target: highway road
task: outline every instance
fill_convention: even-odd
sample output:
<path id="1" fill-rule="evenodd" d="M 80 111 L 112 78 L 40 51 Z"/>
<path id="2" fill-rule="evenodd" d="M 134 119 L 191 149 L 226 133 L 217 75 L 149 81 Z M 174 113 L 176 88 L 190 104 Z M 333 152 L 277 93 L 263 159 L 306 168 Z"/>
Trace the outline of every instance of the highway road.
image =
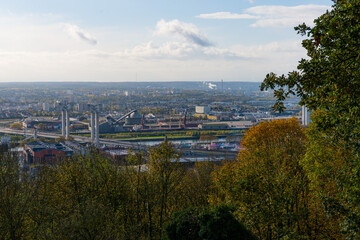
<path id="1" fill-rule="evenodd" d="M 118 140 L 108 139 L 100 139 L 99 142 L 108 146 L 119 146 L 125 148 L 136 150 L 146 150 L 149 146 L 135 142 L 130 142 Z M 189 159 L 193 158 L 197 158 L 198 155 L 203 155 L 208 156 L 207 155 L 215 157 L 220 157 L 224 156 L 230 158 L 236 159 L 237 152 L 218 150 L 208 151 L 210 150 L 201 150 L 190 150 L 192 156 L 188 156 Z M 4 133 L 18 135 L 24 135 L 24 130 L 18 130 L 6 128 L 0 128 L 0 133 Z M 40 137 L 55 139 L 61 136 L 60 134 L 56 134 L 52 133 L 38 131 L 37 135 Z M 86 137 L 71 135 L 75 141 L 82 142 L 86 142 L 91 143 L 91 137 Z M 30 137 L 34 135 L 34 130 L 26 130 L 26 137 Z"/>
<path id="2" fill-rule="evenodd" d="M 144 148 L 145 146 L 138 143 L 129 142 L 125 141 L 109 139 L 101 139 L 99 140 L 100 144 L 113 145 L 117 145 L 125 148 L 140 149 Z M 12 134 L 17 135 L 24 135 L 24 130 L 18 130 L 6 128 L 0 128 L 0 133 Z M 61 136 L 60 134 L 56 134 L 52 133 L 38 131 L 37 136 L 46 138 L 55 139 Z M 73 137 L 75 141 L 92 143 L 91 142 L 91 138 L 71 135 L 71 137 Z M 34 131 L 30 130 L 26 130 L 26 136 L 32 136 L 34 135 Z"/>

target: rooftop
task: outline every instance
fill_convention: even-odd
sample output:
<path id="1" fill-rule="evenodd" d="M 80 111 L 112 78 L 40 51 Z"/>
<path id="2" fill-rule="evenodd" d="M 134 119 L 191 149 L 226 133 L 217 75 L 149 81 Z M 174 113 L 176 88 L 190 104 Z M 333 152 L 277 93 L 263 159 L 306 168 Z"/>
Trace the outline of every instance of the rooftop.
<path id="1" fill-rule="evenodd" d="M 41 151 L 47 149 L 53 149 L 66 152 L 72 152 L 73 150 L 68 146 L 63 143 L 53 143 L 41 141 L 34 141 L 36 142 L 31 142 L 26 144 L 26 146 L 35 152 Z"/>

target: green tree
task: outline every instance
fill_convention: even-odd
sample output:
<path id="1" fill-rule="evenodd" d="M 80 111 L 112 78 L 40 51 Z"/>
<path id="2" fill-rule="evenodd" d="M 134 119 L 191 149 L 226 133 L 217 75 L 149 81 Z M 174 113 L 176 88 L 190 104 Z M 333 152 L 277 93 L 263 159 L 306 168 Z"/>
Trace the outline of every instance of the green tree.
<path id="1" fill-rule="evenodd" d="M 354 163 L 354 156 L 349 149 L 344 148 L 344 143 L 335 144 L 335 143 L 329 140 L 327 135 L 320 131 L 312 124 L 307 131 L 308 141 L 306 145 L 307 149 L 305 156 L 300 162 L 307 174 L 310 180 L 310 188 L 312 197 L 317 206 L 319 216 L 320 214 L 327 222 L 327 231 L 329 234 L 328 238 L 332 237 L 335 239 L 343 239 L 344 237 L 341 230 L 341 226 L 345 226 L 344 222 L 346 213 L 348 212 L 348 209 L 344 207 L 344 199 L 347 199 L 344 195 L 344 189 L 351 189 L 352 183 L 354 176 L 354 167 L 350 163 Z M 348 234 L 353 231 L 348 231 L 352 228 L 358 228 L 348 222 L 347 221 L 346 226 Z M 356 207 L 357 206 L 353 206 L 355 211 Z"/>
<path id="2" fill-rule="evenodd" d="M 179 196 L 182 200 L 179 204 L 182 208 L 186 208 L 190 206 L 196 207 L 201 206 L 205 206 L 209 205 L 208 196 L 214 192 L 215 188 L 214 182 L 211 177 L 211 173 L 216 169 L 216 163 L 209 161 L 201 161 L 195 163 L 194 167 L 187 170 L 186 174 L 182 180 L 181 185 L 181 195 Z"/>
<path id="3" fill-rule="evenodd" d="M 7 239 L 15 240 L 20 239 L 26 239 L 28 236 L 29 225 L 27 224 L 29 207 L 29 203 L 32 199 L 31 188 L 28 177 L 21 174 L 19 162 L 17 156 L 10 153 L 0 154 L 0 239 Z"/>
<path id="4" fill-rule="evenodd" d="M 229 207 L 220 205 L 222 206 L 217 206 L 205 208 L 189 208 L 181 211 L 174 214 L 174 218 L 166 227 L 166 235 L 168 240 L 199 240 L 203 239 L 216 240 L 227 239 L 232 240 L 239 239 L 248 240 L 255 239 L 249 231 L 240 223 L 233 216 Z"/>
<path id="5" fill-rule="evenodd" d="M 307 39 L 303 40 L 302 45 L 307 51 L 308 58 L 301 60 L 297 71 L 290 72 L 287 76 L 283 75 L 279 76 L 273 73 L 267 75 L 262 85 L 261 89 L 274 89 L 274 94 L 277 99 L 275 109 L 284 109 L 283 101 L 290 95 L 295 94 L 301 98 L 301 104 L 305 105 L 316 112 L 312 118 L 313 122 L 313 130 L 309 133 L 312 140 L 308 148 L 310 152 L 304 162 L 304 166 L 313 181 L 320 181 L 312 184 L 318 185 L 322 182 L 332 182 L 338 191 L 335 202 L 327 197 L 333 193 L 322 191 L 323 205 L 333 207 L 327 207 L 328 214 L 344 214 L 343 230 L 351 237 L 359 238 L 360 232 L 360 166 L 359 162 L 360 154 L 360 110 L 359 106 L 360 96 L 360 0 L 340 0 L 334 2 L 333 8 L 315 20 L 315 27 L 309 27 L 304 24 L 294 28 L 302 35 L 306 35 Z M 340 158 L 341 154 L 337 153 L 335 162 L 342 162 L 341 167 L 346 173 L 346 178 L 341 172 L 337 171 L 332 174 L 324 174 L 334 163 L 326 160 L 326 151 L 335 152 L 334 146 L 338 146 L 345 155 Z"/>
<path id="6" fill-rule="evenodd" d="M 360 74 L 360 63 L 359 59 L 360 49 L 360 2 L 357 0 L 343 0 L 341 1 L 336 1 L 331 11 L 324 14 L 315 20 L 315 26 L 311 28 L 304 24 L 295 28 L 301 35 L 305 35 L 309 38 L 302 41 L 302 45 L 307 50 L 307 54 L 309 58 L 301 60 L 297 71 L 290 72 L 287 76 L 283 75 L 279 76 L 273 73 L 267 75 L 261 87 L 263 89 L 275 89 L 274 96 L 278 99 L 275 108 L 280 110 L 284 108 L 283 101 L 290 95 L 294 94 L 301 97 L 301 103 L 306 105 L 311 109 L 320 109 L 326 111 L 322 117 L 323 130 L 332 127 L 336 127 L 336 134 L 341 133 L 347 135 L 352 133 L 358 132 L 360 111 L 358 107 L 359 98 Z M 347 132 L 344 127 L 346 126 L 353 131 Z"/>
<path id="7" fill-rule="evenodd" d="M 129 196 L 125 174 L 119 170 L 118 166 L 114 165 L 107 159 L 93 152 L 90 156 L 79 156 L 75 157 L 71 160 L 62 161 L 58 166 L 48 167 L 43 166 L 39 174 L 36 179 L 36 194 L 31 202 L 32 208 L 30 212 L 34 239 L 121 239 L 125 238 L 126 221 L 128 197 Z"/>
<path id="8" fill-rule="evenodd" d="M 193 208 L 189 208 L 173 214 L 173 219 L 166 226 L 165 231 L 167 239 L 172 240 L 179 240 L 183 239 L 192 240 L 200 240 L 199 232 L 200 230 L 199 209 Z"/>
<path id="9" fill-rule="evenodd" d="M 180 154 L 175 150 L 170 142 L 164 142 L 156 147 L 149 149 L 148 154 L 131 154 L 127 161 L 132 164 L 127 168 L 129 175 L 129 180 L 133 190 L 133 206 L 134 212 L 132 220 L 138 229 L 144 229 L 139 234 L 139 238 L 158 239 L 162 237 L 164 224 L 169 221 L 170 217 L 174 211 L 180 210 L 178 201 L 181 197 L 181 184 L 186 171 L 180 162 Z"/>
<path id="10" fill-rule="evenodd" d="M 274 96 L 278 99 L 274 107 L 279 110 L 284 109 L 283 101 L 290 95 L 295 94 L 301 98 L 301 104 L 304 104 L 312 110 L 322 110 L 322 114 L 316 120 L 317 128 L 326 131 L 330 138 L 343 138 L 349 143 L 353 144 L 356 148 L 360 148 L 360 109 L 358 105 L 360 98 L 359 92 L 360 80 L 360 4 L 359 0 L 343 0 L 341 1 L 334 1 L 333 9 L 325 13 L 315 20 L 315 27 L 309 27 L 304 24 L 295 28 L 299 34 L 309 37 L 301 43 L 307 51 L 308 59 L 301 59 L 297 71 L 290 72 L 287 76 L 283 75 L 279 76 L 273 73 L 268 74 L 262 84 L 261 89 L 274 89 Z"/>
<path id="11" fill-rule="evenodd" d="M 170 203 L 170 198 L 171 200 L 173 194 L 175 194 L 181 182 L 185 172 L 180 162 L 180 154 L 175 150 L 170 142 L 163 142 L 162 144 L 149 150 L 149 168 L 154 186 L 154 193 L 157 195 L 155 204 L 158 206 L 158 216 L 159 216 L 157 224 L 161 232 L 164 224 L 168 219 L 174 210 L 176 210 L 175 206 Z"/>

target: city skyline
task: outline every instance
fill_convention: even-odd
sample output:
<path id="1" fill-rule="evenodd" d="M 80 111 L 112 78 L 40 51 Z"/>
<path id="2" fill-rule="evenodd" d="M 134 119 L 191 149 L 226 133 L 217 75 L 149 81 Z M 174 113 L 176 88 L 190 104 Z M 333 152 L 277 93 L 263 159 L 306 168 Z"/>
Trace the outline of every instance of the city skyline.
<path id="1" fill-rule="evenodd" d="M 84 2 L 56 1 L 27 1 L 23 0 L 0 3 L 0 22 L 2 30 L 0 40 L 0 82 L 65 81 L 102 81 L 106 82 L 159 81 L 239 81 L 262 81 L 267 72 L 286 73 L 294 69 L 301 58 L 306 57 L 306 53 L 301 46 L 302 37 L 296 34 L 293 27 L 302 22 L 309 24 L 333 5 L 331 0 L 297 1 L 286 1 L 282 0 L 272 1 L 248 0 L 212 2 L 204 1 L 172 1 L 171 3 L 163 1 L 88 1 L 85 6 Z"/>

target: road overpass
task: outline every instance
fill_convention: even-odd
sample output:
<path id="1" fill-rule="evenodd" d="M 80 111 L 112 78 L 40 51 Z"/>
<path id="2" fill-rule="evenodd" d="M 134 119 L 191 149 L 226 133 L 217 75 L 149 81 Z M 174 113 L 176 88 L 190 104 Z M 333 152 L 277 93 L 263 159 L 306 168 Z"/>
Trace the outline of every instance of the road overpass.
<path id="1" fill-rule="evenodd" d="M 192 149 L 190 150 L 186 150 L 183 152 L 184 158 L 190 161 L 189 159 L 208 159 L 212 158 L 223 159 L 227 159 L 236 160 L 237 152 L 221 150 L 208 150 Z M 108 139 L 99 139 L 99 144 L 104 144 L 108 146 L 117 146 L 129 149 L 138 150 L 145 150 L 150 146 L 136 142 L 131 142 L 118 140 Z M 17 135 L 24 135 L 24 130 L 19 130 L 7 128 L 0 128 L 0 133 L 10 134 Z M 60 137 L 63 135 L 53 133 L 45 132 L 41 132 L 37 131 L 37 136 L 51 139 L 55 139 Z M 73 135 L 71 136 L 75 141 L 82 142 L 93 143 L 90 137 L 86 137 Z M 34 136 L 34 131 L 32 130 L 27 130 L 26 136 Z"/>
<path id="2" fill-rule="evenodd" d="M 100 139 L 100 144 L 113 145 L 122 146 L 120 147 L 135 149 L 141 149 L 145 148 L 145 146 L 138 143 L 129 142 L 125 141 L 109 139 Z M 30 130 L 31 131 L 27 130 L 26 132 L 23 130 L 19 130 L 7 128 L 0 128 L 0 133 L 10 134 L 15 135 L 25 135 L 27 132 L 26 136 L 29 136 L 34 135 L 34 132 Z M 60 137 L 63 135 L 59 134 L 51 133 L 38 131 L 37 134 L 38 137 L 42 137 L 51 139 L 55 139 Z M 86 137 L 73 135 L 71 136 L 75 141 L 91 143 L 92 141 L 90 137 Z"/>

